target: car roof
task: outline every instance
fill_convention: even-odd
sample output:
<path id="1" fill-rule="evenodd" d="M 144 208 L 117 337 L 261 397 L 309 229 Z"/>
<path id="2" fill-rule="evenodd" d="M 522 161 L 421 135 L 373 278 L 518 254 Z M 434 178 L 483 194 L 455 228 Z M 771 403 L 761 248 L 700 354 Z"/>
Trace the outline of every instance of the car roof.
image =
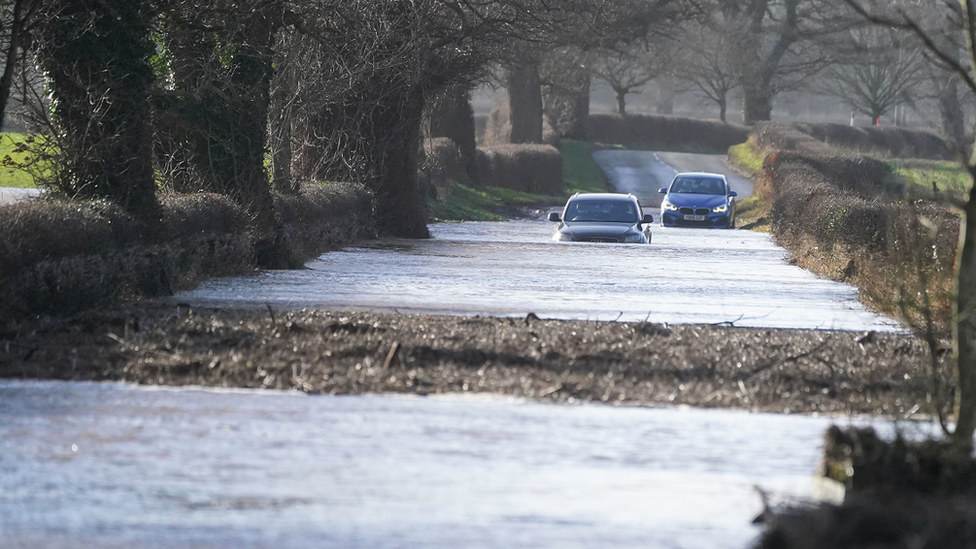
<path id="1" fill-rule="evenodd" d="M 717 173 L 705 172 L 683 172 L 675 174 L 675 178 L 682 177 L 690 177 L 726 179 L 725 175 Z"/>
<path id="2" fill-rule="evenodd" d="M 636 201 L 636 197 L 632 194 L 614 193 L 578 193 L 569 198 L 572 200 L 582 200 L 587 201 L 591 200 L 612 201 Z"/>

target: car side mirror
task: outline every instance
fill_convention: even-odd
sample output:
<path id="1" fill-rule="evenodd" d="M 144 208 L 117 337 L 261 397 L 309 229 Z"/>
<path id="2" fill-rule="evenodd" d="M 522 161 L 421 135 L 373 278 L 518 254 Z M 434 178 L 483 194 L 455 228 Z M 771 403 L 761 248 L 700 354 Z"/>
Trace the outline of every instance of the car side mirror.
<path id="1" fill-rule="evenodd" d="M 643 216 L 642 223 L 648 224 L 653 223 L 653 217 L 651 214 L 645 213 Z"/>
<path id="2" fill-rule="evenodd" d="M 559 213 L 555 212 L 550 212 L 548 215 L 548 220 L 552 222 L 560 222 L 561 220 Z"/>
<path id="3" fill-rule="evenodd" d="M 668 193 L 667 192 L 667 188 L 666 187 L 662 187 L 659 189 L 659 193 L 664 194 Z"/>
<path id="4" fill-rule="evenodd" d="M 735 191 L 729 191 L 729 196 L 731 197 L 733 197 L 737 196 L 737 192 Z"/>

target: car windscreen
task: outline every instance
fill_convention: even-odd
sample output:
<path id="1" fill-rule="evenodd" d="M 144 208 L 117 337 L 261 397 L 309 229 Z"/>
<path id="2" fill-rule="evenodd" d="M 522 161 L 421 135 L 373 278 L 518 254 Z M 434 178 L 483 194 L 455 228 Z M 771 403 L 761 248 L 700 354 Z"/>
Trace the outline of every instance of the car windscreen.
<path id="1" fill-rule="evenodd" d="M 636 205 L 632 202 L 616 201 L 582 200 L 568 202 L 564 219 L 570 222 L 612 222 L 635 223 L 639 220 L 639 216 Z"/>
<path id="2" fill-rule="evenodd" d="M 674 180 L 669 190 L 670 193 L 723 195 L 727 194 L 725 185 L 722 180 L 714 178 L 679 178 Z"/>

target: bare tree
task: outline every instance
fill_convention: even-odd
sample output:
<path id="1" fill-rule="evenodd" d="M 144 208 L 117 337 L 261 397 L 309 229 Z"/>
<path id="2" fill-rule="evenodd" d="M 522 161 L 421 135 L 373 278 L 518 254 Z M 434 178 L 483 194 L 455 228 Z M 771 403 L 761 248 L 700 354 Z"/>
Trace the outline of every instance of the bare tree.
<path id="1" fill-rule="evenodd" d="M 782 91 L 792 88 L 821 69 L 826 59 L 815 49 L 815 39 L 835 31 L 830 24 L 832 17 L 824 16 L 831 11 L 828 3 L 825 8 L 825 0 L 718 0 L 718 7 L 724 18 L 734 30 L 731 34 L 735 39 L 730 43 L 734 52 L 735 71 L 739 74 L 743 98 L 743 120 L 746 125 L 759 121 L 770 120 L 775 96 Z"/>
<path id="2" fill-rule="evenodd" d="M 976 0 L 881 2 L 874 0 L 845 0 L 853 9 L 872 23 L 903 30 L 921 40 L 934 63 L 950 68 L 972 93 L 976 93 Z M 958 383 L 956 394 L 956 425 L 951 435 L 956 446 L 967 453 L 973 450 L 973 437 L 976 432 L 976 185 L 972 185 L 964 210 L 956 263 L 955 298 L 953 306 L 953 337 Z M 965 164 L 972 179 L 976 180 L 976 154 L 965 159 Z M 954 34 L 947 40 L 942 38 L 950 28 Z"/>
<path id="3" fill-rule="evenodd" d="M 576 45 L 569 45 L 551 49 L 543 57 L 541 68 L 544 113 L 550 126 L 558 138 L 585 139 L 587 122 L 589 117 L 591 80 L 592 52 Z"/>
<path id="4" fill-rule="evenodd" d="M 78 0 L 45 0 L 37 12 L 38 22 L 33 34 L 39 63 L 50 84 L 57 133 L 55 137 L 64 163 L 56 183 L 57 189 L 69 196 L 112 199 L 131 212 L 147 220 L 159 219 L 159 212 L 152 163 L 152 132 L 150 124 L 150 94 L 154 84 L 154 74 L 149 61 L 155 50 L 150 39 L 151 5 L 147 0 L 107 0 L 95 3 Z"/>
<path id="5" fill-rule="evenodd" d="M 334 0 L 320 3 L 302 17 L 305 25 L 299 29 L 292 62 L 301 67 L 301 81 L 294 88 L 291 134 L 294 173 L 301 179 L 337 179 L 363 182 L 375 192 L 378 221 L 383 231 L 407 237 L 428 237 L 424 199 L 417 175 L 424 114 L 429 104 L 447 90 L 483 78 L 491 61 L 501 58 L 499 52 L 519 40 L 541 34 L 560 13 L 562 3 L 539 0 L 504 0 L 490 3 L 456 2 L 445 0 L 383 0 L 369 3 Z"/>
<path id="6" fill-rule="evenodd" d="M 928 77 L 924 70 L 923 56 L 916 44 L 905 44 L 893 30 L 874 27 L 851 29 L 847 35 L 849 42 L 845 50 L 825 73 L 825 79 L 819 88 L 821 92 L 839 98 L 856 111 L 868 116 L 876 123 L 884 115 L 899 105 L 912 102 L 919 94 Z"/>
<path id="7" fill-rule="evenodd" d="M 618 0 L 612 3 L 601 0 L 567 0 L 561 3 L 559 14 L 546 29 L 547 33 L 534 35 L 530 41 L 509 44 L 510 48 L 502 51 L 502 59 L 506 65 L 518 69 L 517 80 L 510 83 L 518 93 L 513 96 L 510 87 L 510 112 L 513 137 L 519 124 L 524 124 L 531 128 L 533 139 L 541 139 L 542 120 L 536 99 L 535 72 L 540 71 L 539 90 L 545 97 L 543 112 L 549 114 L 560 135 L 582 137 L 582 126 L 588 116 L 590 78 L 587 70 L 580 69 L 592 62 L 594 50 L 622 52 L 662 33 L 679 21 L 699 14 L 699 0 Z M 532 63 L 526 63 L 526 49 L 532 50 L 528 57 Z M 520 120 L 526 116 L 532 116 L 530 121 Z"/>
<path id="8" fill-rule="evenodd" d="M 593 64 L 593 73 L 607 83 L 615 93 L 619 115 L 626 115 L 626 94 L 642 93 L 641 87 L 657 76 L 643 59 L 631 51 L 611 50 L 597 56 Z"/>
<path id="9" fill-rule="evenodd" d="M 736 48 L 741 30 L 730 23 L 719 9 L 703 21 L 693 21 L 683 28 L 678 39 L 677 58 L 671 73 L 674 78 L 691 84 L 698 93 L 715 103 L 719 108 L 721 121 L 726 122 L 729 93 L 740 86 L 742 65 L 736 61 Z"/>
<path id="10" fill-rule="evenodd" d="M 26 46 L 25 40 L 29 35 L 31 25 L 36 19 L 36 13 L 39 7 L 39 2 L 35 0 L 0 0 L 0 49 L 4 56 L 3 72 L 0 76 L 0 127 L 3 126 L 5 116 L 15 76 Z"/>
<path id="11" fill-rule="evenodd" d="M 275 230 L 281 225 L 274 212 L 269 179 L 265 167 L 273 51 L 277 33 L 285 24 L 284 5 L 274 0 L 250 0 L 228 4 L 210 0 L 181 0 L 170 2 L 162 14 L 160 27 L 169 62 L 171 87 L 157 91 L 156 125 L 167 162 L 178 158 L 182 163 L 167 173 L 186 191 L 206 190 L 231 196 L 248 210 L 259 236 L 259 248 L 272 250 Z"/>

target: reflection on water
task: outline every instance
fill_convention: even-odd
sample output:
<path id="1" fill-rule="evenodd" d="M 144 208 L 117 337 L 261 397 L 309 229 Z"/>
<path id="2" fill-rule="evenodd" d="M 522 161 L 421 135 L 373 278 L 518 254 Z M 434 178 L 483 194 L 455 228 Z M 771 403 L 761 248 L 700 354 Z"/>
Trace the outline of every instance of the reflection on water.
<path id="1" fill-rule="evenodd" d="M 146 389 L 123 385 L 44 382 L 0 382 L 0 532 L 6 548 L 181 548 L 192 547 L 265 548 L 351 547 L 356 548 L 577 548 L 658 547 L 703 549 L 744 547 L 758 532 L 749 522 L 761 510 L 754 484 L 782 496 L 808 494 L 827 419 L 719 411 L 532 404 L 494 398 L 336 397 L 273 392 Z"/>
<path id="2" fill-rule="evenodd" d="M 898 329 L 892 321 L 865 311 L 857 301 L 855 288 L 818 278 L 785 262 L 785 251 L 773 244 L 769 236 L 753 232 L 655 228 L 651 246 L 550 242 L 554 224 L 539 220 L 522 220 L 503 223 L 460 223 L 431 225 L 434 238 L 426 241 L 384 240 L 327 254 L 307 264 L 305 270 L 265 272 L 254 276 L 214 280 L 174 298 L 180 301 L 228 306 L 252 306 L 352 308 L 461 314 L 526 315 L 529 311 L 548 318 L 696 323 L 734 322 L 738 326 L 823 329 L 882 330 Z"/>

